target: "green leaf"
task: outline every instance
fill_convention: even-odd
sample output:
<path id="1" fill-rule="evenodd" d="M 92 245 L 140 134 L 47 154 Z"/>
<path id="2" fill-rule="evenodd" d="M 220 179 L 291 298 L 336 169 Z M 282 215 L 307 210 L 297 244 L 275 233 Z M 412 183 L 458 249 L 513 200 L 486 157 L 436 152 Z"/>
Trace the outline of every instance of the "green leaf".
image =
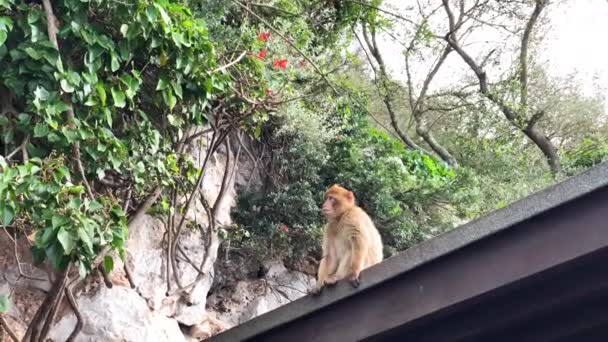
<path id="1" fill-rule="evenodd" d="M 149 22 L 153 24 L 156 21 L 157 15 L 155 8 L 152 6 L 148 6 L 146 9 L 146 16 Z"/>
<path id="2" fill-rule="evenodd" d="M 6 32 L 7 31 L 0 30 L 0 46 L 2 46 L 6 41 L 8 36 Z"/>
<path id="3" fill-rule="evenodd" d="M 160 14 L 163 21 L 165 25 L 169 26 L 171 24 L 171 20 L 170 18 L 164 9 L 160 4 L 156 3 L 154 3 L 154 5 Z"/>
<path id="4" fill-rule="evenodd" d="M 120 31 L 123 37 L 126 38 L 127 36 L 127 34 L 129 27 L 127 24 L 122 24 L 120 28 Z"/>
<path id="5" fill-rule="evenodd" d="M 30 25 L 31 35 L 31 41 L 34 43 L 38 42 L 42 37 L 42 35 L 39 28 L 35 25 Z"/>
<path id="6" fill-rule="evenodd" d="M 114 102 L 114 106 L 120 108 L 124 108 L 126 104 L 126 97 L 124 92 L 119 89 L 112 87 L 111 89 L 112 97 Z"/>
<path id="7" fill-rule="evenodd" d="M 122 74 L 119 79 L 127 86 L 127 90 L 125 92 L 126 96 L 130 99 L 131 99 L 135 96 L 137 91 L 139 87 L 139 81 L 128 74 Z"/>
<path id="8" fill-rule="evenodd" d="M 105 178 L 105 170 L 103 168 L 99 168 L 96 170 L 96 174 L 99 179 L 101 179 Z"/>
<path id="9" fill-rule="evenodd" d="M 159 78 L 157 85 L 156 90 L 162 90 L 166 89 L 169 85 L 169 81 L 167 80 L 166 75 L 161 75 Z"/>
<path id="10" fill-rule="evenodd" d="M 151 47 L 154 48 L 161 46 L 162 40 L 156 37 L 152 37 L 151 43 Z"/>
<path id="11" fill-rule="evenodd" d="M 46 136 L 49 132 L 49 129 L 47 125 L 42 123 L 37 123 L 34 129 L 34 137 L 37 138 Z"/>
<path id="12" fill-rule="evenodd" d="M 70 200 L 66 206 L 66 209 L 73 210 L 79 210 L 81 203 L 81 199 L 76 197 L 71 199 Z"/>
<path id="13" fill-rule="evenodd" d="M 66 79 L 62 79 L 60 82 L 61 87 L 63 91 L 67 93 L 71 93 L 74 92 L 75 89 L 74 88 Z"/>
<path id="14" fill-rule="evenodd" d="M 46 247 L 55 235 L 56 230 L 48 227 L 43 230 L 41 235 L 39 232 L 36 235 L 37 241 L 40 247 Z M 37 238 L 40 237 L 39 239 Z"/>
<path id="15" fill-rule="evenodd" d="M 170 113 L 167 117 L 168 121 L 171 126 L 177 126 L 177 120 L 175 116 L 171 114 Z"/>
<path id="16" fill-rule="evenodd" d="M 65 253 L 65 255 L 70 255 L 74 247 L 74 240 L 72 235 L 71 235 L 64 227 L 60 228 L 57 234 L 57 238 L 61 244 L 62 247 Z"/>
<path id="17" fill-rule="evenodd" d="M 28 11 L 28 15 L 27 20 L 28 24 L 33 24 L 37 22 L 41 17 L 42 15 L 42 11 L 32 9 Z"/>
<path id="18" fill-rule="evenodd" d="M 91 236 L 86 232 L 84 228 L 80 227 L 77 230 L 77 234 L 79 238 L 84 244 L 86 249 L 91 253 L 93 252 L 93 242 Z"/>
<path id="19" fill-rule="evenodd" d="M 182 83 L 176 82 L 173 83 L 173 88 L 175 92 L 176 95 L 181 99 L 183 99 L 183 92 L 181 84 Z"/>
<path id="20" fill-rule="evenodd" d="M 74 194 L 79 194 L 84 193 L 84 186 L 82 185 L 77 185 L 75 186 L 71 186 L 67 188 L 69 193 Z"/>
<path id="21" fill-rule="evenodd" d="M 69 223 L 69 218 L 65 216 L 55 215 L 53 215 L 51 220 L 52 222 L 52 227 L 55 228 L 65 225 L 68 223 Z"/>
<path id="22" fill-rule="evenodd" d="M 105 89 L 103 85 L 104 84 L 98 83 L 96 85 L 96 90 L 101 102 L 101 105 L 104 106 L 106 105 L 106 98 L 107 98 Z"/>
<path id="23" fill-rule="evenodd" d="M 55 172 L 60 180 L 65 179 L 69 181 L 70 179 L 70 174 L 69 169 L 65 166 L 61 166 L 57 168 Z"/>
<path id="24" fill-rule="evenodd" d="M 88 273 L 87 267 L 86 266 L 83 261 L 79 261 L 79 274 L 81 278 L 85 278 Z"/>
<path id="25" fill-rule="evenodd" d="M 176 46 L 180 47 L 183 46 L 189 47 L 190 45 L 188 41 L 185 38 L 182 33 L 175 32 L 171 32 L 171 37 Z"/>
<path id="26" fill-rule="evenodd" d="M 107 255 L 104 257 L 103 266 L 105 273 L 109 273 L 113 270 L 114 264 L 113 259 L 111 256 Z"/>
<path id="27" fill-rule="evenodd" d="M 61 245 L 56 243 L 51 244 L 47 249 L 46 247 L 45 251 L 46 255 L 50 262 L 54 267 L 58 269 L 61 267 L 63 256 L 64 255 L 61 250 Z"/>
<path id="28" fill-rule="evenodd" d="M 107 123 L 109 127 L 112 127 L 113 121 L 112 113 L 108 108 L 104 108 L 104 115 Z"/>
<path id="29" fill-rule="evenodd" d="M 0 295 L 0 314 L 5 313 L 9 310 L 10 306 L 10 302 L 8 296 L 4 295 Z"/>
<path id="30" fill-rule="evenodd" d="M 172 89 L 167 89 L 167 90 L 163 92 L 163 99 L 166 105 L 172 110 L 175 106 L 177 104 L 177 100 L 172 91 L 170 90 Z"/>
<path id="31" fill-rule="evenodd" d="M 84 104 L 85 106 L 92 107 L 97 105 L 98 103 L 96 99 L 90 96 L 89 96 Z"/>
<path id="32" fill-rule="evenodd" d="M 25 51 L 28 56 L 35 60 L 39 60 L 42 58 L 42 54 L 40 50 L 37 50 L 31 47 L 27 47 L 26 49 L 25 47 Z"/>
<path id="33" fill-rule="evenodd" d="M 1 208 L 2 222 L 3 226 L 7 226 L 10 225 L 15 214 L 14 209 L 6 203 L 2 203 Z"/>
<path id="34" fill-rule="evenodd" d="M 111 54 L 111 71 L 113 72 L 117 71 L 120 67 L 120 66 L 117 55 L 112 51 Z"/>
<path id="35" fill-rule="evenodd" d="M 5 31 L 7 32 L 12 30 L 13 28 L 13 22 L 11 18 L 6 16 L 2 16 L 1 18 L 0 16 L 0 31 Z M 0 5 L 2 2 L 2 0 L 0 0 Z"/>
<path id="36" fill-rule="evenodd" d="M 103 205 L 97 201 L 95 200 L 94 200 L 86 202 L 88 203 L 88 210 L 95 211 L 97 211 L 103 208 Z"/>
<path id="37" fill-rule="evenodd" d="M 49 92 L 44 88 L 39 86 L 38 85 L 34 91 L 35 98 L 40 100 L 42 101 L 46 101 L 49 97 Z"/>

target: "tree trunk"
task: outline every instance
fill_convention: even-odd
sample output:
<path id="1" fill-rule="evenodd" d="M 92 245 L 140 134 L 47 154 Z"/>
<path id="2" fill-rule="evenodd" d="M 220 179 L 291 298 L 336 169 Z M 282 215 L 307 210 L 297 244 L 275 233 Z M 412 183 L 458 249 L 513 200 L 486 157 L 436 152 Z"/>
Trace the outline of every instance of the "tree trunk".
<path id="1" fill-rule="evenodd" d="M 530 139 L 535 143 L 544 155 L 550 168 L 553 175 L 559 175 L 562 171 L 559 155 L 557 149 L 549 139 L 549 138 L 542 133 L 536 126 L 532 126 L 523 129 L 522 132 Z"/>
<path id="2" fill-rule="evenodd" d="M 440 158 L 453 167 L 458 167 L 457 160 L 453 157 L 449 151 L 436 141 L 433 135 L 429 130 L 422 127 L 420 123 L 416 127 L 417 134 L 423 138 L 423 139 Z"/>

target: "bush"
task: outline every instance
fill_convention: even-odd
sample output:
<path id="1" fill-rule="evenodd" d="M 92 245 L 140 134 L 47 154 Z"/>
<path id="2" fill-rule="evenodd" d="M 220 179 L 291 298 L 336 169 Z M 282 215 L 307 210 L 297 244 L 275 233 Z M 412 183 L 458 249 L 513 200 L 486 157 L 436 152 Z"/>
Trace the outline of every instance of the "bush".
<path id="1" fill-rule="evenodd" d="M 395 139 L 369 126 L 364 119 L 364 113 L 357 106 L 338 99 L 329 111 L 315 110 L 300 105 L 283 108 L 282 113 L 269 122 L 269 138 L 264 142 L 273 147 L 278 167 L 276 188 L 265 194 L 248 192 L 240 194 L 232 216 L 245 234 L 241 234 L 238 243 L 254 250 L 259 258 L 276 257 L 294 261 L 307 255 L 317 253 L 320 247 L 320 238 L 324 221 L 319 211 L 324 191 L 333 183 L 340 183 L 354 192 L 358 202 L 372 217 L 383 237 L 387 256 L 404 249 L 439 231 L 452 226 L 424 208 L 432 208 L 431 203 L 445 195 L 441 192 L 452 183 L 455 175 L 446 165 L 426 155 L 406 149 Z"/>
<path id="2" fill-rule="evenodd" d="M 604 161 L 608 160 L 608 141 L 601 138 L 592 137 L 588 138 L 585 138 L 575 150 L 566 154 L 564 162 L 564 168 L 567 175 L 573 175 L 583 170 L 596 165 Z"/>

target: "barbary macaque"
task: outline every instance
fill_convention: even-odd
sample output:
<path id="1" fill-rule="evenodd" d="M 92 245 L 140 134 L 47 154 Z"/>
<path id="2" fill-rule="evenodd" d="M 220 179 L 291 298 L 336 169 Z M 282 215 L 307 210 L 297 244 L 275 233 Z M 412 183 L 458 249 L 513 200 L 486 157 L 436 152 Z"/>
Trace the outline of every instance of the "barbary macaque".
<path id="1" fill-rule="evenodd" d="M 365 211 L 355 204 L 355 198 L 352 192 L 337 184 L 332 186 L 325 192 L 322 212 L 327 220 L 324 230 L 322 246 L 322 259 L 319 265 L 317 283 L 313 293 L 317 294 L 327 285 L 331 285 L 342 279 L 347 278 L 355 288 L 359 286 L 360 272 L 364 269 L 381 262 L 383 258 L 383 247 L 380 235 L 371 219 Z"/>

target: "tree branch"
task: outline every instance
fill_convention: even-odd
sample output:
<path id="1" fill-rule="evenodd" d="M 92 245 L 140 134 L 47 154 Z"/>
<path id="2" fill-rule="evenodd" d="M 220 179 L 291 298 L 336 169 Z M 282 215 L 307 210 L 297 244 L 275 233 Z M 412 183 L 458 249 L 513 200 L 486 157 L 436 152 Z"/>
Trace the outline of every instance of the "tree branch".
<path id="1" fill-rule="evenodd" d="M 0 316 L 0 328 L 1 328 L 8 333 L 13 342 L 19 342 L 19 340 L 15 333 L 12 330 L 2 315 L 1 313 Z"/>
<path id="2" fill-rule="evenodd" d="M 445 9 L 449 19 L 449 31 L 444 38 L 452 48 L 456 51 L 475 74 L 478 79 L 481 94 L 497 106 L 511 124 L 527 136 L 541 151 L 545 157 L 553 175 L 558 175 L 562 170 L 559 154 L 556 148 L 549 138 L 534 124 L 542 117 L 542 111 L 527 119 L 528 75 L 528 71 L 527 58 L 529 41 L 532 29 L 537 21 L 541 11 L 546 5 L 545 0 L 537 0 L 533 13 L 527 23 L 522 41 L 519 70 L 520 78 L 520 98 L 519 109 L 514 108 L 489 89 L 486 73 L 480 65 L 476 63 L 472 57 L 461 47 L 456 36 L 456 31 L 461 23 L 453 20 L 453 14 L 449 4 L 449 0 L 442 0 Z"/>
<path id="3" fill-rule="evenodd" d="M 246 54 L 248 52 L 244 51 L 238 56 L 238 57 L 231 62 L 223 66 L 213 70 L 212 73 L 214 73 L 222 71 L 234 65 L 240 61 Z"/>
<path id="4" fill-rule="evenodd" d="M 42 0 L 47 20 L 47 28 L 49 39 L 57 51 L 60 52 L 57 39 L 57 19 L 54 13 L 50 0 Z M 74 141 L 71 146 L 74 159 L 77 169 L 79 172 L 88 195 L 90 199 L 95 199 L 90 185 L 87 180 L 85 171 L 81 160 L 80 145 L 78 141 Z M 75 115 L 73 105 L 68 96 L 64 96 L 64 100 L 68 106 L 67 111 L 67 123 L 69 128 L 74 129 L 75 127 Z"/>
<path id="5" fill-rule="evenodd" d="M 72 332 L 66 341 L 67 342 L 73 342 L 82 330 L 84 323 L 84 319 L 80 311 L 76 301 L 73 294 L 72 289 L 73 285 L 71 284 L 65 288 L 65 294 L 72 309 L 76 317 L 77 323 Z"/>
<path id="6" fill-rule="evenodd" d="M 312 65 L 315 70 L 325 81 L 335 94 L 339 94 L 337 90 L 331 83 L 327 77 L 312 60 L 310 57 L 309 57 L 290 40 L 272 25 L 267 21 L 261 17 L 239 1 L 235 0 L 231 0 L 236 4 L 242 8 L 253 16 L 282 38 L 285 42 L 297 51 L 305 59 Z"/>
<path id="7" fill-rule="evenodd" d="M 526 25 L 521 43 L 520 60 L 520 89 L 521 93 L 520 98 L 520 104 L 524 109 L 527 108 L 528 102 L 528 52 L 531 33 L 541 13 L 545 6 L 546 2 L 545 0 L 536 0 L 535 7 Z"/>
<path id="8" fill-rule="evenodd" d="M 408 133 L 400 128 L 397 119 L 397 115 L 393 107 L 390 88 L 388 84 L 388 77 L 383 59 L 378 47 L 375 37 L 375 30 L 371 29 L 369 34 L 365 24 L 362 24 L 362 31 L 364 39 L 372 55 L 375 59 L 378 65 L 380 75 L 376 74 L 376 86 L 380 87 L 379 83 L 383 89 L 382 99 L 389 114 L 392 128 L 397 134 L 402 142 L 406 144 L 409 148 L 421 151 L 428 154 L 430 154 L 412 140 Z"/>

